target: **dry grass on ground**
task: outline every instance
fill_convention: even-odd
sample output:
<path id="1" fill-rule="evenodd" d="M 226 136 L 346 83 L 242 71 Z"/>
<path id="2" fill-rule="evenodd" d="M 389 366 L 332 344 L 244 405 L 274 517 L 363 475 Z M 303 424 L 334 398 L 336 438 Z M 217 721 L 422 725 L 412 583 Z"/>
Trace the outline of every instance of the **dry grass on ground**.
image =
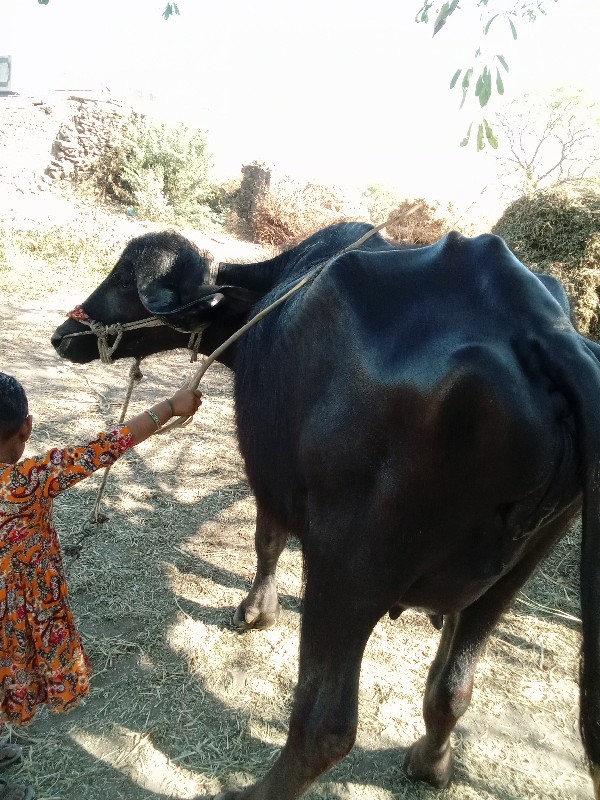
<path id="1" fill-rule="evenodd" d="M 205 376 L 205 407 L 192 426 L 142 444 L 112 470 L 103 507 L 110 520 L 92 531 L 78 560 L 66 560 L 72 601 L 96 674 L 87 704 L 69 714 L 51 718 L 42 714 L 30 728 L 10 732 L 25 748 L 26 758 L 6 776 L 35 784 L 39 800 L 157 800 L 209 795 L 230 782 L 253 782 L 266 771 L 284 742 L 297 665 L 301 563 L 294 544 L 282 555 L 279 578 L 283 609 L 279 625 L 268 631 L 238 635 L 231 628 L 232 611 L 248 589 L 253 569 L 253 502 L 247 488 L 235 442 L 230 374 L 217 365 Z M 578 598 L 578 536 L 575 530 L 560 546 L 500 625 L 480 666 L 472 706 L 459 725 L 454 740 L 457 763 L 456 781 L 441 794 L 406 779 L 401 766 L 406 747 L 422 732 L 421 703 L 424 680 L 439 637 L 422 615 L 410 613 L 393 622 L 386 618 L 377 625 L 365 655 L 361 679 L 359 734 L 354 752 L 308 792 L 313 800 L 541 800 L 584 800 L 592 795 L 577 728 Z M 48 342 L 63 313 L 85 297 L 99 278 L 81 265 L 62 270 L 20 256 L 0 269 L 0 368 L 18 376 L 28 388 L 37 428 L 31 446 L 38 451 L 67 440 L 82 440 L 118 417 L 129 364 L 77 366 L 59 361 Z M 133 397 L 132 413 L 174 390 L 191 371 L 184 353 L 175 353 L 147 360 L 145 378 Z M 59 498 L 56 520 L 65 546 L 77 540 L 92 507 L 101 476 L 95 476 Z"/>

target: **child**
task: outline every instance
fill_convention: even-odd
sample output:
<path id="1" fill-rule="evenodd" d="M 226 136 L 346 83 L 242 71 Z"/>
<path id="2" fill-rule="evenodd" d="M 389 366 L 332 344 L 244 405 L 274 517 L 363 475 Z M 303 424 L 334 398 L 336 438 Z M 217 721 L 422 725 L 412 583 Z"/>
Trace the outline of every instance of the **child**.
<path id="1" fill-rule="evenodd" d="M 192 416 L 201 405 L 201 392 L 183 389 L 108 433 L 101 433 L 85 445 L 53 449 L 40 456 L 20 460 L 32 430 L 32 419 L 23 387 L 15 378 L 0 372 L 0 732 L 4 723 L 25 724 L 32 720 L 39 705 L 47 705 L 53 713 L 66 710 L 88 693 L 91 669 L 70 609 L 59 541 L 52 520 L 53 500 L 61 492 L 103 467 L 110 466 L 129 449 L 156 433 L 172 416 Z M 29 787 L 8 783 L 0 778 L 0 800 L 31 800 L 34 791 Z M 21 750 L 16 744 L 0 743 L 0 770 L 20 760 Z"/>

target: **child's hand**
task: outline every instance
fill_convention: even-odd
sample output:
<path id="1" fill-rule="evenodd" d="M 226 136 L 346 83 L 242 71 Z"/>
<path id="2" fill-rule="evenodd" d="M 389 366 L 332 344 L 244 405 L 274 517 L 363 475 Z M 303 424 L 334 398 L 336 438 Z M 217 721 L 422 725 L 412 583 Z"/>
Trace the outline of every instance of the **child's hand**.
<path id="1" fill-rule="evenodd" d="M 185 389 L 180 389 L 170 399 L 173 408 L 174 416 L 193 416 L 201 405 L 202 401 L 202 394 L 199 390 Z"/>
<path id="2" fill-rule="evenodd" d="M 137 416 L 128 420 L 124 425 L 129 428 L 132 435 L 134 444 L 138 444 L 159 431 L 172 417 L 190 417 L 195 414 L 202 402 L 202 394 L 199 390 L 181 389 L 174 394 L 171 398 L 161 401 Z"/>

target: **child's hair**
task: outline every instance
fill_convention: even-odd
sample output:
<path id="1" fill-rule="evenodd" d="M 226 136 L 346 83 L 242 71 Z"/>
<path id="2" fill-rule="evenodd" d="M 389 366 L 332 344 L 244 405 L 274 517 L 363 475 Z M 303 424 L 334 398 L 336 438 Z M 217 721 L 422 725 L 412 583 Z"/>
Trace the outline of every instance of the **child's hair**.
<path id="1" fill-rule="evenodd" d="M 28 415 L 28 402 L 24 389 L 20 382 L 13 377 L 4 373 L 0 372 L 0 439 L 7 439 L 14 435 L 20 428 Z"/>

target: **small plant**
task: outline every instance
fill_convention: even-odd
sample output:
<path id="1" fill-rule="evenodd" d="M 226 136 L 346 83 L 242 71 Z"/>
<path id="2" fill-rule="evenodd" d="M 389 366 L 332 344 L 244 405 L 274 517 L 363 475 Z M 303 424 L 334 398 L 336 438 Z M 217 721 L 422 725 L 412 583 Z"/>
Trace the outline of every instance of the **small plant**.
<path id="1" fill-rule="evenodd" d="M 109 159 L 109 173 L 107 177 L 109 192 L 121 203 L 133 207 L 138 216 L 172 224 L 179 223 L 194 226 L 206 225 L 214 214 L 208 204 L 212 196 L 213 187 L 210 178 L 211 163 L 204 132 L 191 129 L 182 124 L 171 127 L 164 124 L 146 122 L 138 116 L 132 120 L 127 134 Z"/>
<path id="2" fill-rule="evenodd" d="M 226 216 L 235 210 L 240 189 L 241 182 L 239 178 L 230 178 L 225 183 L 219 184 L 213 184 L 208 190 L 205 199 L 207 206 L 216 214 Z"/>

